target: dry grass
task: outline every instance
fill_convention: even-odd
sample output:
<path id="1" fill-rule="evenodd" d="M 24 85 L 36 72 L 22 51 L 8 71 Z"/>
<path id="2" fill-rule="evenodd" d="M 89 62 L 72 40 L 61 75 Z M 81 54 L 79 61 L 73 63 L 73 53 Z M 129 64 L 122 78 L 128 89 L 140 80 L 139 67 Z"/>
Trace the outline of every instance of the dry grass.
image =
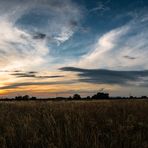
<path id="1" fill-rule="evenodd" d="M 70 102 L 37 102 L 33 101 L 25 102 L 0 102 L 0 148 L 148 148 L 148 100 L 137 100 L 133 101 L 125 100 L 116 100 L 114 101 L 102 101 L 86 102 L 82 101 Z"/>

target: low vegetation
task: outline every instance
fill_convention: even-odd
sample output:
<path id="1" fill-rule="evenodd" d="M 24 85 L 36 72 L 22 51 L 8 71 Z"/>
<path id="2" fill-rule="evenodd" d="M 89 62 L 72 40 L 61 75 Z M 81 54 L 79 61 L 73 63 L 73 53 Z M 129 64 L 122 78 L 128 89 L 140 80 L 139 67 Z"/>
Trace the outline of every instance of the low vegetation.
<path id="1" fill-rule="evenodd" d="M 0 147 L 3 148 L 147 148 L 148 146 L 148 101 L 146 100 L 102 100 L 98 101 L 52 101 L 43 102 L 31 101 L 16 101 L 8 102 L 6 101 L 0 102 Z"/>

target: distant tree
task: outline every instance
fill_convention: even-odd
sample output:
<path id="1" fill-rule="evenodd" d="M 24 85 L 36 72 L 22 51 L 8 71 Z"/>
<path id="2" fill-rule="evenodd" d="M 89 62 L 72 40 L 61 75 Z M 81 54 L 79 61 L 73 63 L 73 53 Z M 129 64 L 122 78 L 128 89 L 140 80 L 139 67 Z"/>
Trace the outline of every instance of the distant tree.
<path id="1" fill-rule="evenodd" d="M 31 97 L 30 100 L 36 100 L 38 98 L 34 97 Z"/>
<path id="2" fill-rule="evenodd" d="M 26 95 L 21 98 L 24 100 L 29 100 L 29 96 L 27 95 Z"/>
<path id="3" fill-rule="evenodd" d="M 72 97 L 70 96 L 66 99 L 71 100 L 72 100 Z"/>
<path id="4" fill-rule="evenodd" d="M 59 101 L 64 100 L 66 99 L 63 97 L 56 97 L 55 100 Z"/>
<path id="5" fill-rule="evenodd" d="M 15 100 L 22 100 L 24 98 L 21 96 L 17 96 L 16 95 Z"/>
<path id="6" fill-rule="evenodd" d="M 78 94 L 74 94 L 73 99 L 76 100 L 80 100 L 81 98 L 82 97 Z"/>
<path id="7" fill-rule="evenodd" d="M 147 96 L 142 96 L 141 99 L 147 99 Z"/>
<path id="8" fill-rule="evenodd" d="M 86 99 L 89 100 L 92 98 L 89 96 L 87 96 Z"/>
<path id="9" fill-rule="evenodd" d="M 134 97 L 132 96 L 130 96 L 129 99 L 134 99 Z"/>
<path id="10" fill-rule="evenodd" d="M 92 96 L 92 99 L 108 99 L 109 98 L 109 94 L 108 93 L 98 92 L 96 95 Z"/>
<path id="11" fill-rule="evenodd" d="M 103 92 L 99 93 L 101 92 L 97 93 L 97 96 L 98 98 L 107 99 L 109 98 L 109 94 L 107 93 L 101 93 Z"/>
<path id="12" fill-rule="evenodd" d="M 98 99 L 97 96 L 98 95 L 94 95 L 93 94 L 92 99 Z"/>

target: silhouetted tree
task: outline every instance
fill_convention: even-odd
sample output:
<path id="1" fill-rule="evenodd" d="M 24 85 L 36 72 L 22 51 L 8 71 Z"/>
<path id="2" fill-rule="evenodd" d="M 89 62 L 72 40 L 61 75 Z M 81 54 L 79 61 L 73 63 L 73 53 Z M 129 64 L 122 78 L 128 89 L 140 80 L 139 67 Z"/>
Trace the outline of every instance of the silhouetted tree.
<path id="1" fill-rule="evenodd" d="M 65 98 L 63 97 L 56 97 L 55 100 L 58 101 L 65 100 Z"/>
<path id="2" fill-rule="evenodd" d="M 130 96 L 129 99 L 134 99 L 134 97 L 132 96 Z"/>
<path id="3" fill-rule="evenodd" d="M 76 100 L 80 100 L 81 98 L 82 97 L 78 94 L 74 94 L 73 99 Z"/>
<path id="4" fill-rule="evenodd" d="M 31 97 L 30 100 L 36 100 L 38 98 L 34 97 Z"/>
<path id="5" fill-rule="evenodd" d="M 147 99 L 147 96 L 141 96 L 141 99 Z"/>
<path id="6" fill-rule="evenodd" d="M 98 99 L 97 96 L 98 95 L 94 95 L 93 94 L 92 99 Z"/>
<path id="7" fill-rule="evenodd" d="M 72 97 L 70 96 L 66 99 L 71 100 L 72 100 Z"/>
<path id="8" fill-rule="evenodd" d="M 109 98 L 109 94 L 108 93 L 104 93 L 100 92 L 95 95 L 91 97 L 93 98 L 91 99 L 108 99 Z"/>
<path id="9" fill-rule="evenodd" d="M 22 96 L 17 96 L 16 95 L 15 100 L 22 100 Z"/>
<path id="10" fill-rule="evenodd" d="M 29 96 L 27 95 L 26 95 L 21 98 L 24 100 L 29 100 Z"/>
<path id="11" fill-rule="evenodd" d="M 92 98 L 89 96 L 87 96 L 86 99 L 89 100 Z"/>

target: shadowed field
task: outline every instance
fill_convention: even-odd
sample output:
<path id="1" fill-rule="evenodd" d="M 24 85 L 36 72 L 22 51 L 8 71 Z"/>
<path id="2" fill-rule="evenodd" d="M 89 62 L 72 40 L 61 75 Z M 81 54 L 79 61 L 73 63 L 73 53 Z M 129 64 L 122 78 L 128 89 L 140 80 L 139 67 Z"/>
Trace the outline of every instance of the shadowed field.
<path id="1" fill-rule="evenodd" d="M 76 101 L 42 102 L 31 101 L 25 102 L 26 101 L 14 102 L 0 102 L 0 147 L 3 148 L 148 148 L 148 100 L 113 100 L 111 101 L 105 100 L 103 101 Z"/>

